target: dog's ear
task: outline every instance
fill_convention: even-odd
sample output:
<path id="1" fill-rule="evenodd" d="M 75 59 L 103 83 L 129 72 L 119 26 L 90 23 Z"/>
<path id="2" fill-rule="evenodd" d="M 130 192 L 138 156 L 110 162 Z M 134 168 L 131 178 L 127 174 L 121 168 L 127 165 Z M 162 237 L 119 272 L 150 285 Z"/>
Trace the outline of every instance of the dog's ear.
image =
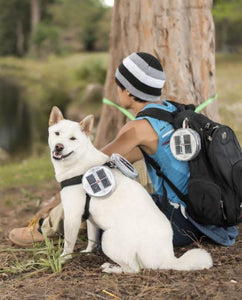
<path id="1" fill-rule="evenodd" d="M 94 124 L 94 115 L 89 115 L 86 117 L 80 122 L 81 130 L 85 132 L 87 136 L 90 135 L 92 129 Z"/>
<path id="2" fill-rule="evenodd" d="M 49 126 L 51 126 L 55 124 L 64 119 L 64 118 L 61 111 L 60 110 L 57 106 L 54 106 L 51 111 L 49 119 Z"/>

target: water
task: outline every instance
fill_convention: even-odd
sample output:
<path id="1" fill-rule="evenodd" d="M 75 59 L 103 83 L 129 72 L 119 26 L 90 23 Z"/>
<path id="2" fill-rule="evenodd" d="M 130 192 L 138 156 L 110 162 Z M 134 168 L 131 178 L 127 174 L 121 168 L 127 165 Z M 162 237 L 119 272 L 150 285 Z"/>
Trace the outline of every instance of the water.
<path id="1" fill-rule="evenodd" d="M 0 78 L 0 147 L 10 153 L 15 153 L 15 154 L 19 151 L 24 151 L 28 152 L 31 147 L 31 128 L 30 111 L 27 103 L 23 99 L 23 90 L 20 86 L 17 81 L 12 78 Z"/>

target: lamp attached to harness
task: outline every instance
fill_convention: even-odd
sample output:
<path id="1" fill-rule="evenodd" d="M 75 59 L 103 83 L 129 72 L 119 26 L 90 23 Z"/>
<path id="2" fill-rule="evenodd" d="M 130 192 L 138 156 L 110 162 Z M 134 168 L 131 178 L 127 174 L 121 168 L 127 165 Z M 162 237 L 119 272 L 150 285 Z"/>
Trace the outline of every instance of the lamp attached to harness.
<path id="1" fill-rule="evenodd" d="M 110 161 L 101 166 L 96 166 L 89 169 L 87 171 L 83 176 L 83 181 L 82 179 L 83 187 L 88 195 L 96 197 L 102 197 L 107 195 L 112 192 L 115 188 L 115 179 L 111 168 L 116 168 L 120 170 L 124 175 L 132 179 L 134 179 L 138 176 L 137 172 L 130 162 L 120 155 L 115 152 L 111 157 Z"/>
<path id="2" fill-rule="evenodd" d="M 116 167 L 126 176 L 132 179 L 134 179 L 138 177 L 138 173 L 131 163 L 119 154 L 117 153 L 113 153 L 111 157 L 111 162 L 113 162 Z"/>
<path id="3" fill-rule="evenodd" d="M 113 191 L 115 187 L 115 180 L 114 176 L 112 172 L 109 167 L 103 166 L 96 166 L 89 169 L 88 170 L 83 176 L 83 187 L 87 193 L 91 196 L 97 197 L 101 197 L 106 195 Z"/>
<path id="4" fill-rule="evenodd" d="M 197 156 L 201 149 L 201 142 L 199 134 L 194 130 L 188 127 L 188 120 L 186 117 L 183 122 L 183 128 L 181 128 L 176 130 L 171 137 L 170 142 L 170 148 L 173 155 L 177 160 L 184 161 L 189 161 L 193 159 Z"/>

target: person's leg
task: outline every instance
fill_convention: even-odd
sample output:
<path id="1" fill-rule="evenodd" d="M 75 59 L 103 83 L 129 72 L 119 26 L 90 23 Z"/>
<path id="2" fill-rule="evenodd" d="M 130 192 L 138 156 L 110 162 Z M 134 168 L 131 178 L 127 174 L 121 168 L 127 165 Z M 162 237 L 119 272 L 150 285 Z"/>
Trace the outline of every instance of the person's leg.
<path id="1" fill-rule="evenodd" d="M 144 161 L 143 159 L 138 161 L 133 164 L 134 168 L 135 168 L 139 175 L 137 179 L 137 180 L 149 193 L 153 193 L 154 191 L 151 181 L 147 172 L 146 166 Z"/>
<path id="2" fill-rule="evenodd" d="M 56 207 L 51 210 L 48 216 L 44 219 L 40 219 L 40 226 L 39 231 L 46 234 L 47 237 L 52 237 L 56 235 L 57 234 L 63 235 L 64 233 L 64 213 L 63 208 L 61 203 L 59 203 Z"/>
<path id="3" fill-rule="evenodd" d="M 45 232 L 47 237 L 52 237 L 57 234 L 63 234 L 63 210 L 62 205 L 60 201 L 60 197 L 59 193 L 46 205 L 32 218 L 27 227 L 17 228 L 10 231 L 9 235 L 9 239 L 15 244 L 25 247 L 31 246 L 35 242 L 39 242 L 44 241 L 44 237 L 42 233 L 42 227 Z"/>
<path id="4" fill-rule="evenodd" d="M 166 205 L 163 206 L 164 208 L 163 212 L 169 220 L 171 223 L 173 231 L 173 245 L 176 246 L 184 246 L 190 244 L 195 241 L 198 241 L 201 237 L 203 235 L 189 220 L 185 218 L 181 212 L 180 207 L 175 208 L 174 206 L 170 204 L 169 200 Z M 159 207 L 161 207 L 162 197 L 156 194 L 151 194 L 152 197 L 154 201 L 157 205 Z"/>

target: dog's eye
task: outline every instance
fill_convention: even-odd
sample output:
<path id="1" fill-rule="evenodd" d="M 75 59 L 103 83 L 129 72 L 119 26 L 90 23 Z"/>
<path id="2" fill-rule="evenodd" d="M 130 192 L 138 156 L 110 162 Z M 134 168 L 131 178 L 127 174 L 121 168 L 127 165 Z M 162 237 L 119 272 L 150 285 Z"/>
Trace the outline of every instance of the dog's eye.
<path id="1" fill-rule="evenodd" d="M 59 136 L 60 133 L 59 132 L 55 132 L 55 135 Z"/>
<path id="2" fill-rule="evenodd" d="M 70 140 L 76 140 L 76 138 L 75 137 L 71 137 Z"/>

